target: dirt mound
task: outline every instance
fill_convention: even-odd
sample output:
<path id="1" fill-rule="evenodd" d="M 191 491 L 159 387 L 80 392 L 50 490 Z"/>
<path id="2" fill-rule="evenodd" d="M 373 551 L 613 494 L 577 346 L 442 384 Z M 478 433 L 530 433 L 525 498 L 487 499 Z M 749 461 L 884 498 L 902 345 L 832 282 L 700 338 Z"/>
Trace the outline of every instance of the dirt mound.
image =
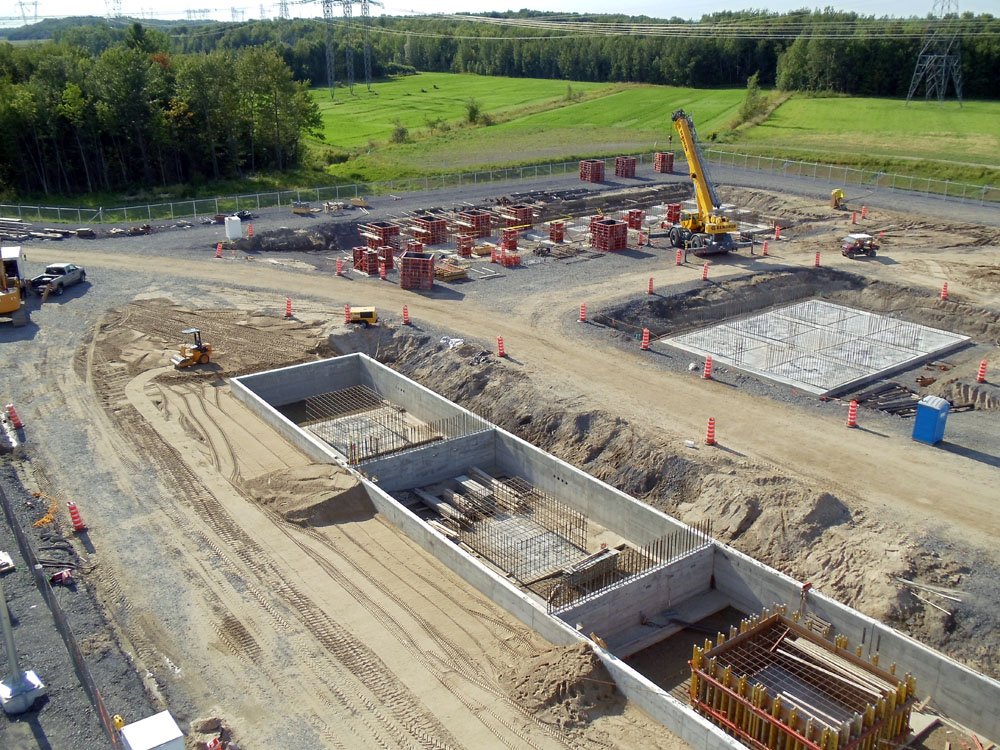
<path id="1" fill-rule="evenodd" d="M 514 701 L 545 721 L 567 729 L 589 724 L 591 712 L 602 708 L 617 699 L 617 689 L 609 673 L 586 642 L 572 646 L 551 648 L 528 657 L 500 675 L 501 684 Z"/>
<path id="2" fill-rule="evenodd" d="M 233 243 L 238 252 L 316 252 L 334 250 L 344 250 L 362 243 L 357 222 L 332 222 L 315 219 L 316 223 L 308 228 L 283 228 L 256 234 L 251 238 L 242 238 Z"/>
<path id="3" fill-rule="evenodd" d="M 319 526 L 366 519 L 372 516 L 375 511 L 367 494 L 356 478 L 337 466 L 325 464 L 312 464 L 307 466 L 270 473 L 247 482 L 242 489 L 256 501 L 280 514 L 285 520 L 304 526 Z"/>

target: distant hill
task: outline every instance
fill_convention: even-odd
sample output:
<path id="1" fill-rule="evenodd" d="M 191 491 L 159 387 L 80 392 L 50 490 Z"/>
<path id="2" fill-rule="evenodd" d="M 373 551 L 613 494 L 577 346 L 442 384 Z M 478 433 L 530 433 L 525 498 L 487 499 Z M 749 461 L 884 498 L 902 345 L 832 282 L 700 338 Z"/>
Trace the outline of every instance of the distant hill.
<path id="1" fill-rule="evenodd" d="M 138 19 L 127 17 L 113 19 L 97 16 L 80 16 L 81 17 L 49 18 L 35 23 L 7 29 L 0 29 L 0 37 L 12 41 L 51 39 L 59 32 L 73 28 L 93 26 L 103 26 L 117 28 L 124 28 L 137 21 L 147 28 L 164 30 L 179 26 L 193 27 L 214 24 L 219 22 L 208 20 L 193 21 L 189 19 L 176 20 Z"/>

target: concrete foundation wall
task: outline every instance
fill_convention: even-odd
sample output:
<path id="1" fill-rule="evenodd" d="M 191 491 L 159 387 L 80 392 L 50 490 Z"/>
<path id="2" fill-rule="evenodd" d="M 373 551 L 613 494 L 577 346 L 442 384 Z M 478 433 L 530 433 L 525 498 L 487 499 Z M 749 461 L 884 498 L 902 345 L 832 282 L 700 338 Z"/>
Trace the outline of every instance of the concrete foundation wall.
<path id="1" fill-rule="evenodd" d="M 243 378 L 235 378 L 230 381 L 231 391 L 235 397 L 247 405 L 249 409 L 275 429 L 281 435 L 313 460 L 323 463 L 335 463 L 346 468 L 348 464 L 328 444 L 303 429 L 280 413 L 277 409 L 242 382 Z M 268 382 L 263 389 L 266 394 L 277 387 Z M 245 376 L 249 378 L 258 376 Z"/>
<path id="2" fill-rule="evenodd" d="M 697 594 L 710 591 L 714 548 L 710 547 L 693 552 L 668 566 L 608 591 L 595 600 L 588 601 L 561 612 L 558 617 L 574 628 L 581 624 L 580 631 L 588 634 L 593 632 L 605 638 L 626 628 L 639 625 L 640 612 L 650 617 Z"/>
<path id="3" fill-rule="evenodd" d="M 503 430 L 497 428 L 496 468 L 513 475 L 524 477 L 535 486 L 584 514 L 592 521 L 618 534 L 640 546 L 686 526 L 680 522 L 595 479 L 590 475 Z"/>
<path id="4" fill-rule="evenodd" d="M 435 531 L 377 486 L 362 478 L 362 482 L 377 511 L 461 578 L 554 645 L 567 646 L 586 641 L 605 665 L 621 692 L 643 710 L 697 750 L 746 750 L 744 746 L 692 711 L 609 652 L 601 648 L 557 618 L 550 616 L 542 605 Z"/>
<path id="5" fill-rule="evenodd" d="M 833 633 L 847 635 L 852 649 L 864 640 L 863 655 L 867 659 L 878 650 L 882 668 L 895 662 L 897 676 L 910 672 L 916 678 L 918 696 L 932 696 L 931 704 L 949 717 L 990 737 L 1000 737 L 1000 682 L 973 671 L 940 653 L 857 611 L 811 590 L 807 594 L 807 612 L 833 624 Z M 728 547 L 719 544 L 715 549 L 715 579 L 717 589 L 730 597 L 737 608 L 753 613 L 776 604 L 788 604 L 790 613 L 798 609 L 802 584 Z"/>
<path id="6" fill-rule="evenodd" d="M 365 385 L 375 390 L 389 401 L 405 407 L 408 412 L 421 421 L 427 422 L 457 415 L 464 414 L 484 422 L 484 427 L 488 426 L 481 417 L 449 401 L 433 391 L 381 364 L 364 354 L 350 355 L 358 359 L 358 384 Z"/>
<path id="7" fill-rule="evenodd" d="M 541 602 L 521 591 L 428 526 L 383 490 L 429 483 L 464 471 L 473 464 L 517 475 L 587 515 L 591 520 L 640 545 L 685 526 L 498 428 L 372 462 L 363 468 L 388 483 L 382 488 L 363 479 L 364 486 L 378 512 L 478 590 L 554 644 L 567 646 L 584 638 L 559 618 L 549 616 Z M 365 382 L 425 421 L 468 412 L 360 354 L 232 379 L 232 393 L 312 459 L 346 465 L 330 446 L 299 428 L 273 407 Z M 834 625 L 834 632 L 846 635 L 854 646 L 864 639 L 866 656 L 878 649 L 882 666 L 897 663 L 897 674 L 911 672 L 918 680 L 918 695 L 932 697 L 932 704 L 957 721 L 993 737 L 1000 737 L 1000 682 L 977 673 L 899 633 L 827 597 L 810 591 L 807 595 L 808 611 Z M 691 561 L 691 581 L 683 581 L 683 589 L 694 595 L 709 588 L 704 578 L 714 575 L 716 589 L 737 607 L 751 613 L 778 603 L 797 609 L 802 584 L 730 548 L 717 544 Z M 624 694 L 698 750 L 742 747 L 602 648 L 594 647 Z M 641 578 L 631 597 L 610 595 L 608 602 L 594 601 L 591 611 L 581 604 L 580 617 L 565 616 L 574 623 L 586 616 L 596 632 L 627 620 L 649 602 L 664 596 L 670 604 L 682 600 L 676 582 L 648 581 L 650 588 L 644 595 Z"/>
<path id="8" fill-rule="evenodd" d="M 300 401 L 308 397 L 359 384 L 361 375 L 361 360 L 359 354 L 319 361 L 243 376 L 235 380 L 257 395 L 265 402 L 273 406 L 280 406 Z"/>
<path id="9" fill-rule="evenodd" d="M 377 477 L 379 486 L 387 492 L 418 487 L 451 478 L 468 472 L 470 466 L 488 467 L 493 465 L 495 457 L 495 429 L 490 429 L 478 433 L 436 442 L 407 451 L 364 462 L 360 467 L 368 476 Z"/>

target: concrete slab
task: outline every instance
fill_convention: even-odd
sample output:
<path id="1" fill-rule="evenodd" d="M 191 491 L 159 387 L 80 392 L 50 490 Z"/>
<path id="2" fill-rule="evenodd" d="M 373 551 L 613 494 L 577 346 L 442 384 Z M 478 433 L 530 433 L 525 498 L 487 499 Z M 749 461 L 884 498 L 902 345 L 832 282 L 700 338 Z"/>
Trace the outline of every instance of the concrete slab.
<path id="1" fill-rule="evenodd" d="M 703 356 L 712 356 L 715 362 L 730 365 L 750 373 L 809 392 L 824 395 L 848 390 L 965 345 L 968 337 L 870 312 L 855 309 L 821 300 L 807 300 L 795 304 L 740 318 L 663 340 L 676 348 Z"/>

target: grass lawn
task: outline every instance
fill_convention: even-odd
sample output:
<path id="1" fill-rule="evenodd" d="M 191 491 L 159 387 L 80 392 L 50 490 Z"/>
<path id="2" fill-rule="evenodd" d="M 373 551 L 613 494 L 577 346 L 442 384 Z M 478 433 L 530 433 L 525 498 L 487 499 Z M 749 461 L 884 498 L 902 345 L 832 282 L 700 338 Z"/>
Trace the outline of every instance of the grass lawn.
<path id="1" fill-rule="evenodd" d="M 778 108 L 764 123 L 742 133 L 732 145 L 757 152 L 763 151 L 788 156 L 800 153 L 804 157 L 827 161 L 834 157 L 839 162 L 852 159 L 860 163 L 867 159 L 889 158 L 895 160 L 949 161 L 968 166 L 1000 167 L 1000 101 L 967 101 L 962 108 L 954 100 L 943 103 L 914 101 L 905 107 L 903 100 L 864 98 L 820 98 L 794 97 Z"/>
<path id="2" fill-rule="evenodd" d="M 471 99 L 477 100 L 485 111 L 497 118 L 546 106 L 557 106 L 566 99 L 567 85 L 582 95 L 614 87 L 608 84 L 568 82 L 558 80 L 524 79 L 480 76 L 465 74 L 422 73 L 373 84 L 373 93 L 369 93 L 363 84 L 355 87 L 356 96 L 352 96 L 343 89 L 337 89 L 335 101 L 331 101 L 327 89 L 313 89 L 313 95 L 320 108 L 324 126 L 325 143 L 333 148 L 348 149 L 365 145 L 372 141 L 389 141 L 397 122 L 410 130 L 427 129 L 428 122 L 439 119 L 452 126 L 466 120 L 466 103 Z"/>
<path id="3" fill-rule="evenodd" d="M 743 97 L 743 90 L 701 90 L 643 85 L 620 86 L 591 89 L 589 98 L 573 102 L 565 102 L 565 82 L 548 82 L 561 84 L 563 100 L 545 110 L 509 107 L 494 111 L 482 97 L 484 112 L 508 119 L 489 127 L 459 127 L 447 132 L 414 133 L 412 142 L 401 144 L 383 143 L 345 163 L 333 165 L 327 169 L 332 176 L 352 180 L 379 180 L 488 166 L 530 164 L 666 148 L 669 135 L 673 132 L 670 116 L 675 109 L 684 108 L 692 117 L 702 133 L 723 127 L 732 119 Z M 458 101 L 460 115 L 464 116 L 463 98 Z M 587 85 L 573 82 L 574 92 Z M 446 76 L 465 80 L 470 76 Z M 513 79 L 485 79 L 506 82 Z"/>

